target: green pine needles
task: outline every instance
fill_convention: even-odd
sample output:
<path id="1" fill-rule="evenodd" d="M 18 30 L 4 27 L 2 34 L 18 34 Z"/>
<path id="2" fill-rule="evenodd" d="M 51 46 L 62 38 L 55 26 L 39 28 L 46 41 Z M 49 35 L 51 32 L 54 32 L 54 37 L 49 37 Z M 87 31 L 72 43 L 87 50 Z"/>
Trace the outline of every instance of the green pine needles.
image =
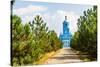
<path id="1" fill-rule="evenodd" d="M 46 53 L 53 51 L 55 51 L 61 48 L 62 44 L 58 37 L 57 38 L 57 33 L 56 35 L 55 31 L 52 31 L 48 30 L 48 26 L 47 28 L 46 24 L 39 15 L 36 16 L 33 21 L 25 24 L 22 24 L 21 18 L 16 15 L 13 15 L 12 18 L 12 42 L 11 47 L 12 45 L 11 50 L 12 48 L 11 52 L 12 50 L 11 59 L 11 65 L 15 66 L 22 65 L 27 65 L 34 64 L 34 62 L 35 62 L 40 59 L 41 59 L 42 56 Z"/>
<path id="2" fill-rule="evenodd" d="M 83 12 L 84 14 L 82 17 L 81 15 L 79 19 L 78 20 L 78 24 L 77 22 L 78 28 L 78 30 L 74 35 L 71 41 L 71 47 L 75 49 L 83 52 L 87 54 L 92 58 L 90 58 L 92 61 L 93 58 L 97 58 L 97 6 L 92 7 L 94 8 L 88 9 L 88 10 Z"/>

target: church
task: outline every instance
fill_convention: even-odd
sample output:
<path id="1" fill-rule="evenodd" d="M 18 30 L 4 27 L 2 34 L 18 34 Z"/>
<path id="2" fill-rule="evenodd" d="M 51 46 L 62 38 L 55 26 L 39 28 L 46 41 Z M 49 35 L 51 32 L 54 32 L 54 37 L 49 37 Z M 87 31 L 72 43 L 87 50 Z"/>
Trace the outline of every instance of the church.
<path id="1" fill-rule="evenodd" d="M 70 41 L 72 36 L 70 31 L 69 28 L 69 22 L 67 22 L 67 16 L 65 16 L 65 20 L 63 22 L 63 31 L 62 35 L 61 33 L 59 37 L 63 44 L 63 48 L 70 48 Z"/>

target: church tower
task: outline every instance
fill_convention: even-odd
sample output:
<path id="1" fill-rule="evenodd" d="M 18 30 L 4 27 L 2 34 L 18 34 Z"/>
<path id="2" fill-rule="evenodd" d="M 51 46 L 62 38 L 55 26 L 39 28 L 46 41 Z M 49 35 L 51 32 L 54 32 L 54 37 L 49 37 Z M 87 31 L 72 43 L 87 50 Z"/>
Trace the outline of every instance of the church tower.
<path id="1" fill-rule="evenodd" d="M 63 34 L 67 34 L 69 31 L 69 27 L 68 29 L 69 23 L 67 21 L 67 16 L 65 16 L 65 19 L 63 23 Z"/>
<path id="2" fill-rule="evenodd" d="M 67 16 L 65 16 L 65 19 L 63 23 L 63 34 L 60 34 L 60 40 L 61 40 L 63 44 L 63 48 L 67 48 L 70 47 L 70 43 L 71 37 L 72 36 L 69 30 L 69 26 L 68 28 L 69 24 L 69 22 L 67 22 Z"/>

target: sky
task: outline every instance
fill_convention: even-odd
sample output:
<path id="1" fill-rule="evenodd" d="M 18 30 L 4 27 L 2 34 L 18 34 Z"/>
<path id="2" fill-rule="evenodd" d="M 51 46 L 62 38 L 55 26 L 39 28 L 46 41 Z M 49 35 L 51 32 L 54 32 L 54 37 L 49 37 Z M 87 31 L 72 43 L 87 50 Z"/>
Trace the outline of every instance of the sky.
<path id="1" fill-rule="evenodd" d="M 15 1 L 13 8 L 13 14 L 15 14 L 21 17 L 23 25 L 24 24 L 28 22 L 33 20 L 36 15 L 40 15 L 43 19 L 44 21 L 47 25 L 48 28 L 49 26 L 49 30 L 54 30 L 57 34 L 58 36 L 63 33 L 63 28 L 62 24 L 65 19 L 65 16 L 67 16 L 67 22 L 69 22 L 69 28 L 71 33 L 74 34 L 77 30 L 78 29 L 77 26 L 77 21 L 80 16 L 83 15 L 83 11 L 89 9 L 87 8 L 91 8 L 94 6 L 92 5 L 86 5 L 74 4 L 70 4 L 64 3 L 66 4 L 62 3 L 52 3 L 42 2 L 26 1 Z"/>

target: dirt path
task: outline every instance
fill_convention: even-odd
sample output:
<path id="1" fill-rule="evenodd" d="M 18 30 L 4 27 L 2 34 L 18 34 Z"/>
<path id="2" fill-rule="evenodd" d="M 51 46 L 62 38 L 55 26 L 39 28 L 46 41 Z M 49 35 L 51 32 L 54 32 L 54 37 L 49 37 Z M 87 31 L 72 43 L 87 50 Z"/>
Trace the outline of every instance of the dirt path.
<path id="1" fill-rule="evenodd" d="M 82 62 L 83 61 L 79 59 L 78 55 L 76 55 L 77 53 L 70 48 L 64 48 L 62 49 L 55 55 L 47 60 L 44 64 L 57 64 L 70 63 Z"/>

